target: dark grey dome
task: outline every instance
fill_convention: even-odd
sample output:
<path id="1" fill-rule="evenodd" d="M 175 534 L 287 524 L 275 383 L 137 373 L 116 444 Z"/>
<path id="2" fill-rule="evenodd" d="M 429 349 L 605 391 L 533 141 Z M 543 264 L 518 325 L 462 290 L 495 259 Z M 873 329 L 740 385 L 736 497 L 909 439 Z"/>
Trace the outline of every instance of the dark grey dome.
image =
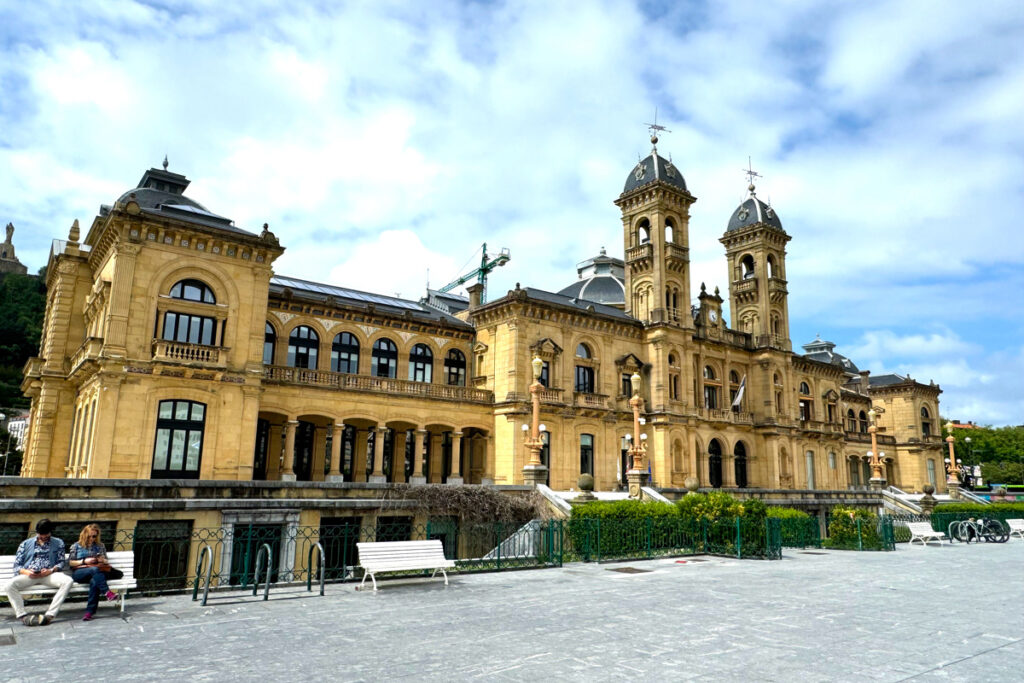
<path id="1" fill-rule="evenodd" d="M 739 230 L 758 223 L 764 223 L 783 232 L 783 227 L 776 212 L 752 193 L 750 197 L 740 204 L 731 217 L 728 223 L 727 232 Z"/>
<path id="2" fill-rule="evenodd" d="M 623 193 L 627 193 L 637 188 L 659 180 L 682 190 L 686 192 L 687 188 L 683 176 L 671 161 L 659 156 L 656 149 L 648 157 L 640 161 L 630 172 L 626 180 Z"/>
<path id="3" fill-rule="evenodd" d="M 624 261 L 607 255 L 603 247 L 599 255 L 577 264 L 578 280 L 558 292 L 559 295 L 616 307 L 625 307 Z"/>
<path id="4" fill-rule="evenodd" d="M 147 209 L 155 209 L 161 206 L 182 205 L 207 211 L 205 207 L 184 195 L 148 188 L 135 188 L 124 193 L 117 201 L 126 202 L 132 200 L 139 204 L 140 208 Z"/>
<path id="5" fill-rule="evenodd" d="M 839 367 L 846 373 L 852 375 L 860 373 L 858 367 L 848 358 L 834 351 L 836 345 L 832 342 L 823 340 L 817 336 L 813 342 L 803 345 L 803 349 L 807 352 L 804 357 L 817 361 L 831 364 Z"/>

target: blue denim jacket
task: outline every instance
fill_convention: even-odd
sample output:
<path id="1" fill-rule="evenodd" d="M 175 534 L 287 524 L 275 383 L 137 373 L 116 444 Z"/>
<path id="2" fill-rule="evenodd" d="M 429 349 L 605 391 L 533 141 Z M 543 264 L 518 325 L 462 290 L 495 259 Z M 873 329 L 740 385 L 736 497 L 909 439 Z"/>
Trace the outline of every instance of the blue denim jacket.
<path id="1" fill-rule="evenodd" d="M 16 573 L 25 567 L 31 560 L 34 554 L 34 547 L 38 538 L 34 536 L 21 543 L 17 551 L 13 567 Z M 50 543 L 50 562 L 49 566 L 58 570 L 62 569 L 65 562 L 65 545 L 62 539 L 51 536 Z"/>

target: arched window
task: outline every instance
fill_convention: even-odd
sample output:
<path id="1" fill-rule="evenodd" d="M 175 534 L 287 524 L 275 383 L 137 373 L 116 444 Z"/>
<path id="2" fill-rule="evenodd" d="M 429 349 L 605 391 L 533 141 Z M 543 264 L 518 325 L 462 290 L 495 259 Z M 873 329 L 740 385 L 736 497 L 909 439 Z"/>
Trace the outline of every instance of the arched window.
<path id="1" fill-rule="evenodd" d="M 868 433 L 868 420 L 867 415 L 865 411 L 861 410 L 859 413 L 859 433 Z"/>
<path id="2" fill-rule="evenodd" d="M 646 244 L 650 242 L 650 222 L 645 218 L 639 223 L 637 232 L 638 244 Z"/>
<path id="3" fill-rule="evenodd" d="M 932 432 L 932 426 L 929 409 L 923 405 L 920 411 L 921 417 L 921 422 L 922 436 L 930 436 Z"/>
<path id="4" fill-rule="evenodd" d="M 709 483 L 712 488 L 720 488 L 722 485 L 722 448 L 720 442 L 716 439 L 712 439 L 708 446 L 709 464 L 708 470 L 709 476 Z"/>
<path id="5" fill-rule="evenodd" d="M 704 407 L 711 410 L 715 410 L 719 409 L 719 393 L 720 385 L 716 379 L 716 374 L 714 370 L 710 365 L 706 365 L 703 371 L 704 385 L 703 383 Z"/>
<path id="6" fill-rule="evenodd" d="M 767 270 L 767 277 L 770 278 L 776 277 L 775 272 L 775 262 L 773 256 L 769 255 L 766 260 Z"/>
<path id="7" fill-rule="evenodd" d="M 211 315 L 203 315 L 199 313 L 187 313 L 168 310 L 164 312 L 161 338 L 167 341 L 212 346 L 217 345 L 217 320 Z M 216 300 L 213 292 L 204 282 L 188 278 L 173 285 L 169 293 L 170 299 L 205 304 L 215 304 Z"/>
<path id="8" fill-rule="evenodd" d="M 590 474 L 592 477 L 594 473 L 594 437 L 590 434 L 581 434 L 580 439 L 580 474 Z"/>
<path id="9" fill-rule="evenodd" d="M 745 280 L 755 277 L 755 268 L 753 256 L 748 254 L 741 259 L 741 277 Z"/>
<path id="10" fill-rule="evenodd" d="M 359 348 L 359 343 L 357 338 L 349 332 L 342 332 L 334 337 L 332 344 L 331 361 L 331 369 L 335 372 L 354 374 L 358 374 Z"/>
<path id="11" fill-rule="evenodd" d="M 740 488 L 744 488 L 748 486 L 747 473 L 747 455 L 745 445 L 741 442 L 737 442 L 734 448 L 734 470 L 736 486 Z"/>
<path id="12" fill-rule="evenodd" d="M 675 228 L 673 220 L 670 218 L 665 218 L 665 240 L 666 244 L 670 244 L 674 243 L 674 238 Z"/>
<path id="13" fill-rule="evenodd" d="M 814 408 L 814 403 L 810 393 L 810 388 L 807 382 L 801 382 L 799 388 L 799 419 L 806 421 L 815 419 Z"/>
<path id="14" fill-rule="evenodd" d="M 811 490 L 815 489 L 815 456 L 814 451 L 809 450 L 805 453 L 807 489 Z"/>
<path id="15" fill-rule="evenodd" d="M 371 375 L 376 377 L 395 378 L 397 375 L 397 347 L 394 342 L 387 338 L 380 338 L 373 344 L 372 354 Z"/>
<path id="16" fill-rule="evenodd" d="M 276 343 L 276 333 L 272 325 L 268 321 L 265 325 L 265 335 L 263 351 L 263 365 L 272 365 L 274 362 L 274 358 Z"/>
<path id="17" fill-rule="evenodd" d="M 306 326 L 298 326 L 290 333 L 289 338 L 287 365 L 291 367 L 313 369 L 317 369 L 319 338 L 317 334 L 312 328 Z"/>
<path id="18" fill-rule="evenodd" d="M 409 356 L 409 364 L 408 379 L 411 381 L 423 382 L 428 383 L 432 382 L 432 367 L 433 357 L 432 352 L 427 345 L 421 343 L 415 345 L 412 349 Z"/>
<path id="19" fill-rule="evenodd" d="M 205 404 L 184 400 L 166 400 L 159 402 L 152 470 L 150 475 L 154 479 L 179 478 L 198 480 L 199 476 L 205 426 Z"/>
<path id="20" fill-rule="evenodd" d="M 595 372 L 594 367 L 586 362 L 592 360 L 592 353 L 590 348 L 586 343 L 581 343 L 577 345 L 576 353 L 576 357 L 585 363 L 575 365 L 575 391 L 578 393 L 594 393 L 595 379 Z"/>
<path id="21" fill-rule="evenodd" d="M 201 281 L 194 279 L 187 279 L 177 282 L 170 290 L 169 294 L 170 298 L 209 304 L 215 304 L 216 300 L 215 296 L 211 288 Z"/>
<path id="22" fill-rule="evenodd" d="M 729 385 L 730 406 L 736 405 L 738 398 L 742 403 L 742 397 L 740 394 L 740 378 L 738 374 L 735 370 L 730 370 L 729 375 Z M 739 409 L 738 405 L 735 409 Z"/>
<path id="23" fill-rule="evenodd" d="M 853 409 L 848 409 L 846 417 L 847 417 L 847 432 L 857 432 L 857 419 Z"/>
<path id="24" fill-rule="evenodd" d="M 465 357 L 462 352 L 456 349 L 451 349 L 447 354 L 445 358 L 445 362 L 446 384 L 454 386 L 465 386 L 466 382 L 466 362 Z"/>

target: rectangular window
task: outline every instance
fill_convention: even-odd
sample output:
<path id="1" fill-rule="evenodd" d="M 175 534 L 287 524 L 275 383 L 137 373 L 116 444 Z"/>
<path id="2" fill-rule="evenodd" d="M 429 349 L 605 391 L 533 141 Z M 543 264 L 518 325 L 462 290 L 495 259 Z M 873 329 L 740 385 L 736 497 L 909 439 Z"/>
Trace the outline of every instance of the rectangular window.
<path id="1" fill-rule="evenodd" d="M 205 423 L 205 405 L 197 402 L 168 400 L 159 403 L 151 478 L 178 478 L 197 479 L 199 475 Z"/>
<path id="2" fill-rule="evenodd" d="M 594 439 L 593 435 L 587 434 L 582 434 L 580 438 L 580 474 L 590 474 L 592 477 L 594 473 Z"/>
<path id="3" fill-rule="evenodd" d="M 545 387 L 550 387 L 550 366 L 548 361 L 543 361 L 541 372 L 540 376 L 538 380 L 541 385 Z"/>
<path id="4" fill-rule="evenodd" d="M 623 396 L 632 396 L 632 392 L 631 373 L 623 373 L 621 376 L 621 392 Z"/>
<path id="5" fill-rule="evenodd" d="M 807 451 L 805 457 L 806 461 L 807 481 L 807 488 L 811 490 L 815 488 L 814 451 Z"/>
<path id="6" fill-rule="evenodd" d="M 718 409 L 718 391 L 716 386 L 704 385 L 704 400 L 705 408 L 713 410 Z"/>
<path id="7" fill-rule="evenodd" d="M 933 486 L 937 486 L 936 476 L 935 459 L 927 459 L 926 462 L 927 475 L 929 484 Z"/>
<path id="8" fill-rule="evenodd" d="M 167 312 L 164 317 L 163 340 L 211 346 L 215 344 L 215 322 L 212 318 L 171 312 Z"/>
<path id="9" fill-rule="evenodd" d="M 594 369 L 587 366 L 575 366 L 576 374 L 575 391 L 579 393 L 594 393 Z"/>

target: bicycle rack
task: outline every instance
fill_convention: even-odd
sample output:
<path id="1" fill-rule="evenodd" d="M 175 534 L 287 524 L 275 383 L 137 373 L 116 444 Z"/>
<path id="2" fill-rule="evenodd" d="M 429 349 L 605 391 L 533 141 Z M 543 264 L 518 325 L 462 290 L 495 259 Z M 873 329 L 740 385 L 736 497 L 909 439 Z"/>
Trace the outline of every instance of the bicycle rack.
<path id="1" fill-rule="evenodd" d="M 263 543 L 257 554 L 254 571 L 253 580 L 253 596 L 257 595 L 260 579 L 260 574 L 261 560 L 264 560 L 265 570 L 264 595 L 263 600 L 267 601 L 269 596 L 271 565 L 273 557 L 272 549 L 268 543 Z"/>
<path id="2" fill-rule="evenodd" d="M 201 577 L 204 582 L 204 589 L 202 602 L 202 606 L 206 606 L 209 592 L 213 566 L 213 550 L 209 544 L 204 544 L 200 552 L 196 568 L 196 576 L 192 599 L 195 602 L 198 598 L 198 593 Z M 203 571 L 204 561 L 207 556 L 209 560 L 206 567 L 205 576 Z"/>
<path id="3" fill-rule="evenodd" d="M 312 563 L 314 550 L 318 550 L 319 570 L 319 592 L 320 596 L 324 596 L 325 579 L 325 552 L 321 542 L 317 542 L 315 545 L 311 546 L 308 554 L 307 565 L 308 569 L 307 582 L 307 592 L 312 592 L 312 586 L 313 566 Z"/>

